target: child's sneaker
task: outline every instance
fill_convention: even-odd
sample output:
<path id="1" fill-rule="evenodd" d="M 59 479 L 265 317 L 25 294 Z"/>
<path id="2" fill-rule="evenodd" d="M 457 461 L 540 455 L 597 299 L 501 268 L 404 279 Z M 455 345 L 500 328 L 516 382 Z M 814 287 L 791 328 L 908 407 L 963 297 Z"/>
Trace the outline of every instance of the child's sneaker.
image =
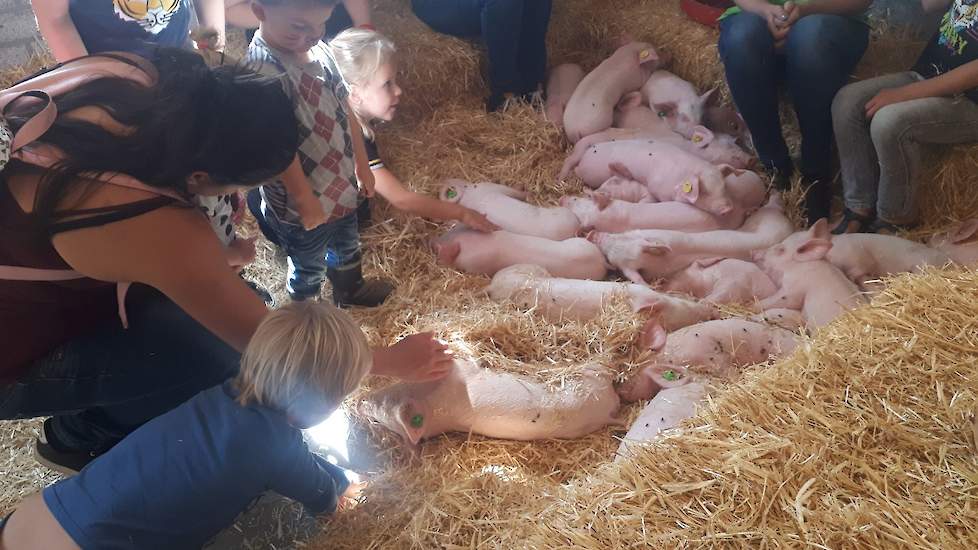
<path id="1" fill-rule="evenodd" d="M 35 441 L 34 452 L 35 460 L 46 467 L 68 476 L 75 475 L 96 458 L 100 453 L 89 451 L 65 450 L 52 435 L 50 427 L 53 418 L 48 418 L 43 423 L 41 433 Z"/>

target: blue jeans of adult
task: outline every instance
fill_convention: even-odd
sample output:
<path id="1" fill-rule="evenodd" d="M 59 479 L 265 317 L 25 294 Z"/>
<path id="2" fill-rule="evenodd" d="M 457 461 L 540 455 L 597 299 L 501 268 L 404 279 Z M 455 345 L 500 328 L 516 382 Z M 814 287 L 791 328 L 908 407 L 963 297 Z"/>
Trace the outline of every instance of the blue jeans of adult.
<path id="1" fill-rule="evenodd" d="M 116 318 L 63 345 L 33 365 L 12 383 L 0 386 L 0 419 L 18 419 L 53 415 L 51 429 L 58 443 L 70 450 L 100 453 L 107 449 L 144 423 L 182 403 L 203 389 L 213 386 L 234 375 L 238 369 L 240 354 L 192 318 L 173 302 L 148 286 L 134 285 L 129 291 L 128 304 L 129 329 L 124 329 Z"/>
<path id="2" fill-rule="evenodd" d="M 546 34 L 548 29 L 553 0 L 412 0 L 412 6 L 415 14 L 435 31 L 442 33 L 465 38 L 481 36 L 486 45 L 488 55 L 490 90 L 495 95 L 506 93 L 522 94 L 534 92 L 544 81 L 547 63 Z"/>
<path id="3" fill-rule="evenodd" d="M 310 230 L 306 230 L 300 226 L 282 222 L 275 214 L 263 208 L 265 212 L 264 221 L 288 256 L 288 269 L 287 290 L 293 299 L 300 300 L 318 296 L 328 268 L 339 269 L 359 262 L 361 258 L 359 233 L 356 212 Z"/>
<path id="4" fill-rule="evenodd" d="M 808 179 L 826 181 L 831 174 L 831 146 L 833 142 L 831 106 L 834 95 L 845 85 L 868 45 L 869 28 L 863 22 L 843 16 L 820 14 L 805 16 L 793 25 L 783 46 L 779 51 L 764 19 L 753 13 L 743 12 L 724 19 L 720 27 L 719 51 L 725 68 L 727 81 L 735 103 L 751 132 L 755 148 L 762 163 L 769 169 L 776 170 L 784 176 L 790 176 L 795 171 L 782 133 L 779 112 L 778 84 L 784 82 L 797 115 L 802 136 L 801 151 L 801 172 Z"/>

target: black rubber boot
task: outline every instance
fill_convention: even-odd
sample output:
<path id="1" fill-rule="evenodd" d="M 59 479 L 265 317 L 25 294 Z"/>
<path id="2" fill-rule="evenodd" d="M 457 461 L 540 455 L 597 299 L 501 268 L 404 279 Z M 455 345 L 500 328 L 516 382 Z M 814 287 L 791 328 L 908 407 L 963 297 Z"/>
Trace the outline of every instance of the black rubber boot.
<path id="1" fill-rule="evenodd" d="M 362 275 L 362 266 L 359 262 L 337 268 L 327 268 L 327 276 L 333 287 L 332 297 L 335 305 L 342 308 L 352 306 L 375 307 L 383 303 L 393 290 L 393 286 L 389 281 L 373 279 L 364 279 Z"/>

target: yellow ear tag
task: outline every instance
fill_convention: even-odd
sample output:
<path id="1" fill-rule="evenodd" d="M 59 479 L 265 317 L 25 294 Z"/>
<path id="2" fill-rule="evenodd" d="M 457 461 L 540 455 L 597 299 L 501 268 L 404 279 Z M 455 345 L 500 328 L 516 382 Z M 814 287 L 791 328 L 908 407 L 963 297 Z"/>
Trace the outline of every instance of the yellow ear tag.
<path id="1" fill-rule="evenodd" d="M 688 180 L 683 182 L 682 187 L 682 191 L 685 193 L 690 193 L 692 190 L 692 184 Z"/>
<path id="2" fill-rule="evenodd" d="M 647 49 L 646 49 L 639 52 L 639 58 L 641 59 L 645 59 L 649 57 L 651 52 Z"/>
<path id="3" fill-rule="evenodd" d="M 692 142 L 697 143 L 703 141 L 703 137 L 697 134 L 698 135 L 694 135 L 691 139 Z"/>

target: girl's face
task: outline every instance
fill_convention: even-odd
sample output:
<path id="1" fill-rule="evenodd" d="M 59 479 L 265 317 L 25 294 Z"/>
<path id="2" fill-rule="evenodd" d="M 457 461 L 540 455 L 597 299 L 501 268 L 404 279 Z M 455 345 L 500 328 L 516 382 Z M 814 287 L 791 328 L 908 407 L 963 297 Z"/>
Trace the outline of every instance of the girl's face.
<path id="1" fill-rule="evenodd" d="M 260 0 L 252 3 L 252 10 L 261 23 L 262 36 L 269 44 L 278 49 L 298 54 L 305 54 L 322 39 L 326 22 L 334 9 L 331 5 L 326 7 L 315 5 L 304 6 L 280 5 L 263 5 Z"/>
<path id="2" fill-rule="evenodd" d="M 368 82 L 354 88 L 351 94 L 356 109 L 358 113 L 368 119 L 377 119 L 385 121 L 389 121 L 393 119 L 402 91 L 396 82 L 396 65 L 392 62 L 381 65 Z"/>

